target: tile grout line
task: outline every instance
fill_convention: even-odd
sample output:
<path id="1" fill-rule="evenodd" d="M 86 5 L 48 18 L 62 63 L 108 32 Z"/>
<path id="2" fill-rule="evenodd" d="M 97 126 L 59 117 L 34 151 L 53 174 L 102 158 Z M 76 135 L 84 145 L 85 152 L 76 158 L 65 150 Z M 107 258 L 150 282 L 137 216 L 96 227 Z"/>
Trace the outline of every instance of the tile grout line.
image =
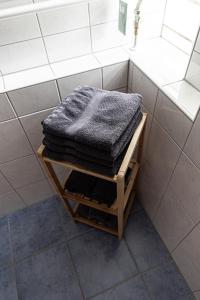
<path id="1" fill-rule="evenodd" d="M 140 275 L 142 279 L 142 280 L 147 292 L 150 299 L 150 300 L 154 300 L 149 290 L 148 286 L 147 286 L 145 281 L 143 277 L 143 273 L 144 273 L 156 268 L 157 266 L 152 267 L 147 270 L 143 272 L 141 272 L 139 268 L 136 260 L 130 249 L 127 241 L 125 237 L 124 236 L 124 240 L 129 253 L 132 259 L 135 264 L 136 268 L 138 272 L 137 276 L 138 275 Z"/>
<path id="2" fill-rule="evenodd" d="M 92 36 L 91 23 L 90 8 L 90 4 L 88 1 L 87 5 L 88 15 L 89 25 L 90 39 L 90 43 L 91 53 L 93 53 L 93 43 Z"/>
<path id="3" fill-rule="evenodd" d="M 80 27 L 79 27 L 69 30 L 60 31 L 55 33 L 47 34 L 39 36 L 39 34 L 37 37 L 33 37 L 28 39 L 24 39 L 9 43 L 3 44 L 0 45 L 0 47 L 4 47 L 11 46 L 16 44 L 28 42 L 34 40 L 45 38 L 67 33 L 76 31 L 85 29 L 89 29 L 90 26 L 82 26 Z M 116 22 L 116 20 L 112 20 L 110 21 L 104 22 L 97 24 L 91 25 L 91 27 L 102 26 L 100 25 L 105 25 Z M 37 12 L 36 15 L 38 14 Z"/>
<path id="4" fill-rule="evenodd" d="M 79 287 L 82 295 L 82 298 L 85 300 L 86 298 L 83 291 L 80 280 L 78 275 L 78 271 L 77 271 L 75 263 L 74 263 L 72 255 L 70 249 L 68 242 L 67 244 L 67 248 L 69 255 L 71 259 L 71 263 L 73 267 L 76 278 L 78 282 Z"/>
<path id="5" fill-rule="evenodd" d="M 39 20 L 38 13 L 36 13 L 36 16 L 40 32 L 43 44 L 45 50 L 46 56 L 48 63 L 49 65 L 50 63 L 49 56 L 46 46 L 44 38 L 42 31 L 41 25 Z"/>

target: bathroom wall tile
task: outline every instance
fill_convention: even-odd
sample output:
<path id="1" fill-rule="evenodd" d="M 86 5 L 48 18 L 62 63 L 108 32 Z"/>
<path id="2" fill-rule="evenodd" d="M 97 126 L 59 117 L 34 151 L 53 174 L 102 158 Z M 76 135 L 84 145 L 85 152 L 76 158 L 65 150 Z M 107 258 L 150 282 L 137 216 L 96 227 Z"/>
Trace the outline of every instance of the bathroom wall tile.
<path id="1" fill-rule="evenodd" d="M 1 68 L 0 71 L 0 93 L 3 93 L 5 90 L 3 78 L 1 75 Z"/>
<path id="2" fill-rule="evenodd" d="M 170 182 L 169 186 L 173 193 L 175 199 L 179 200 L 187 213 L 192 219 L 194 223 L 198 223 L 200 219 L 200 203 L 199 199 L 200 191 L 200 184 L 199 186 L 200 178 L 200 171 L 190 160 L 187 156 L 183 153 L 180 158 Z"/>
<path id="3" fill-rule="evenodd" d="M 38 39 L 37 39 L 21 42 L 8 45 L 0 47 L 0 62 L 1 70 L 3 74 L 6 74 L 19 71 L 22 70 L 35 67 L 46 64 L 48 63 L 46 55 L 44 46 L 41 38 L 40 38 Z"/>
<path id="4" fill-rule="evenodd" d="M 102 80 L 101 69 L 96 69 L 98 70 L 94 70 L 86 72 L 63 78 L 58 80 L 58 86 L 60 91 L 61 97 L 62 98 L 64 98 L 72 92 L 74 88 L 80 85 L 88 85 L 100 88 L 102 87 Z"/>
<path id="5" fill-rule="evenodd" d="M 11 186 L 2 174 L 0 172 L 0 195 L 2 195 L 10 192 L 14 190 L 12 188 Z"/>
<path id="6" fill-rule="evenodd" d="M 43 83 L 20 89 L 9 92 L 8 93 L 9 98 L 11 101 L 19 117 L 20 116 L 28 114 L 45 109 L 56 106 L 60 101 L 58 90 L 55 81 L 51 81 L 49 82 Z"/>
<path id="7" fill-rule="evenodd" d="M 56 78 L 64 77 L 77 74 L 78 73 L 80 73 L 99 68 L 101 67 L 100 63 L 97 60 L 94 55 L 87 55 L 79 57 L 71 59 L 70 59 L 55 63 L 51 64 L 51 67 L 53 71 Z"/>
<path id="8" fill-rule="evenodd" d="M 122 88 L 116 89 L 116 91 L 118 91 L 122 93 L 127 93 L 127 87 Z"/>
<path id="9" fill-rule="evenodd" d="M 15 113 L 8 99 L 6 94 L 0 94 L 0 122 L 15 118 Z"/>
<path id="10" fill-rule="evenodd" d="M 54 75 L 51 69 L 51 67 L 46 65 L 47 66 L 42 66 L 31 69 L 25 70 L 18 72 L 10 74 L 4 76 L 5 88 L 9 91 L 14 90 L 28 86 L 48 81 L 54 79 Z"/>
<path id="11" fill-rule="evenodd" d="M 127 38 L 122 34 L 118 31 L 118 27 L 117 22 L 113 21 L 115 22 L 111 22 L 99 25 L 93 26 L 91 27 L 92 39 L 93 52 L 99 51 L 101 51 L 110 48 L 115 47 L 126 44 L 127 42 Z"/>
<path id="12" fill-rule="evenodd" d="M 0 7 L 1 9 L 5 8 L 9 8 L 14 6 L 28 4 L 32 3 L 32 0 L 12 0 L 10 1 L 0 0 Z"/>
<path id="13" fill-rule="evenodd" d="M 200 300 L 200 291 L 196 291 L 198 292 L 194 292 L 194 295 L 196 300 Z"/>
<path id="14" fill-rule="evenodd" d="M 20 117 L 20 121 L 26 133 L 31 144 L 35 151 L 37 151 L 42 142 L 43 137 L 41 121 L 45 119 L 52 111 L 54 109 L 50 109 L 46 110 L 31 114 L 26 116 Z"/>
<path id="15" fill-rule="evenodd" d="M 194 121 L 200 107 L 200 92 L 186 81 L 182 80 L 162 87 L 162 91 L 183 111 L 192 121 Z"/>
<path id="16" fill-rule="evenodd" d="M 172 255 L 181 272 L 185 278 L 191 289 L 194 291 L 200 290 L 200 283 L 199 279 L 200 269 L 200 258 L 199 254 L 200 244 L 200 225 L 198 225 L 183 241 L 173 252 Z"/>
<path id="17" fill-rule="evenodd" d="M 25 205 L 24 203 L 19 196 L 15 191 L 14 191 L 7 193 L 0 196 L 0 216 L 5 215 L 9 213 L 11 213 L 17 210 L 21 209 L 25 207 Z"/>
<path id="18" fill-rule="evenodd" d="M 165 94 L 160 91 L 159 90 L 158 94 L 156 106 L 155 111 L 155 116 L 158 121 L 160 124 L 168 133 L 175 141 L 182 149 L 186 141 L 188 135 L 192 126 L 192 121 L 173 103 Z"/>
<path id="19" fill-rule="evenodd" d="M 54 62 L 83 55 L 87 54 L 91 52 L 90 37 L 90 30 L 87 28 L 83 28 L 85 29 L 80 29 L 73 31 L 62 33 L 56 35 L 48 36 L 44 38 L 49 58 L 50 62 Z"/>
<path id="20" fill-rule="evenodd" d="M 158 124 L 155 120 L 152 123 L 152 124 L 146 156 L 145 162 L 141 170 L 138 185 L 138 196 L 143 204 L 148 213 L 151 218 L 153 218 L 155 214 L 162 196 L 167 186 L 167 184 L 174 169 L 181 152 L 181 150 L 174 142 L 169 136 Z"/>
<path id="21" fill-rule="evenodd" d="M 116 64 L 109 66 L 103 68 L 103 88 L 108 90 L 112 90 L 127 86 L 128 82 L 128 62 L 129 61 L 117 64 Z"/>
<path id="22" fill-rule="evenodd" d="M 33 155 L 18 159 L 2 165 L 0 167 L 1 170 L 4 175 L 15 189 L 18 189 L 27 185 L 43 179 L 44 175 L 36 158 L 34 155 Z"/>
<path id="23" fill-rule="evenodd" d="M 0 149 L 0 164 L 12 160 L 28 155 L 32 153 L 32 150 L 27 139 L 23 130 L 18 120 L 15 119 L 0 123 L 0 134 L 1 138 Z"/>
<path id="24" fill-rule="evenodd" d="M 186 76 L 186 80 L 190 83 L 200 91 L 200 53 L 193 51 L 189 65 Z"/>
<path id="25" fill-rule="evenodd" d="M 27 14 L 29 15 L 18 16 L 0 20 L 0 46 L 7 44 L 18 42 L 35 38 L 41 37 L 40 29 L 39 26 L 36 15 L 32 14 Z"/>
<path id="26" fill-rule="evenodd" d="M 194 50 L 198 52 L 199 54 L 200 52 L 200 32 L 199 30 L 198 36 L 196 41 L 195 48 Z"/>
<path id="27" fill-rule="evenodd" d="M 181 240 L 190 232 L 194 225 L 192 220 L 180 202 L 173 194 L 171 188 L 168 189 L 164 197 L 158 210 L 155 218 L 153 221 L 154 225 L 167 246 L 170 252 L 174 249 Z"/>
<path id="28" fill-rule="evenodd" d="M 117 20 L 118 16 L 119 3 L 115 0 L 94 0 L 96 1 L 92 1 L 89 3 L 90 15 L 90 19 L 91 25 L 94 25 L 103 23 L 115 20 Z"/>
<path id="29" fill-rule="evenodd" d="M 37 202 L 43 201 L 44 200 L 50 197 L 55 194 L 50 185 L 47 179 L 44 180 L 36 182 L 21 188 L 17 190 L 19 194 L 27 205 L 31 205 Z"/>
<path id="30" fill-rule="evenodd" d="M 110 49 L 103 51 L 98 52 L 94 54 L 94 55 L 100 63 L 101 66 L 103 67 L 118 63 L 122 62 L 129 61 L 129 56 L 127 52 L 123 49 L 121 47 L 117 47 L 117 48 Z"/>
<path id="31" fill-rule="evenodd" d="M 200 168 L 200 141 L 199 137 L 200 127 L 200 111 L 194 123 L 193 122 L 193 126 L 188 138 L 187 142 L 185 146 L 184 151 L 190 158 L 194 163 L 194 164 Z"/>
<path id="32" fill-rule="evenodd" d="M 143 146 L 143 152 L 142 159 L 144 160 L 146 157 L 146 151 L 147 153 L 149 139 L 151 127 L 153 118 L 150 112 L 142 105 L 142 112 L 147 113 L 147 119 L 145 129 L 144 141 Z"/>
<path id="33" fill-rule="evenodd" d="M 63 7 L 47 11 L 38 13 L 39 20 L 41 27 L 42 32 L 44 36 L 46 35 L 50 35 L 66 31 L 68 31 L 80 28 L 89 26 L 88 5 L 87 3 L 78 3 L 78 4 L 63 6 Z"/>
<path id="34" fill-rule="evenodd" d="M 134 65 L 133 70 L 132 87 L 132 91 L 135 93 L 140 93 L 143 97 L 143 104 L 149 111 L 149 112 L 153 114 L 154 109 L 156 101 L 158 90 L 157 86 L 153 84 L 153 83 L 149 78 L 145 76 L 143 72 L 141 71 Z"/>
<path id="35" fill-rule="evenodd" d="M 132 87 L 133 73 L 133 69 L 134 67 L 132 62 L 130 61 L 129 60 L 129 65 L 128 80 L 128 90 L 131 91 L 132 91 Z"/>

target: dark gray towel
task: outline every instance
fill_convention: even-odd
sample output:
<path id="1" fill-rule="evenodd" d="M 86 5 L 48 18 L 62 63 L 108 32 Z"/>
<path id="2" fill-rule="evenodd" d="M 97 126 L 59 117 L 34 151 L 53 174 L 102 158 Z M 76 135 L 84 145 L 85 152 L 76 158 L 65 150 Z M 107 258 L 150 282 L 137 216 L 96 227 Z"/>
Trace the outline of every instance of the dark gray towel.
<path id="1" fill-rule="evenodd" d="M 140 110 L 139 108 L 131 121 L 128 127 L 123 134 L 118 140 L 118 141 L 111 152 L 97 149 L 93 147 L 78 143 L 62 138 L 58 138 L 58 137 L 46 134 L 43 143 L 48 149 L 52 151 L 75 155 L 81 159 L 82 158 L 86 157 L 87 160 L 90 156 L 90 160 L 96 162 L 96 159 L 101 161 L 101 163 L 108 166 L 112 166 L 114 161 L 123 151 L 127 144 L 130 140 L 142 117 Z"/>
<path id="2" fill-rule="evenodd" d="M 79 87 L 60 104 L 42 123 L 44 130 L 44 132 L 82 144 L 102 150 L 112 151 L 120 138 L 127 129 L 130 123 L 140 106 L 142 96 L 135 94 L 126 94 L 115 91 L 108 91 L 86 86 L 84 87 Z"/>
<path id="3" fill-rule="evenodd" d="M 78 165 L 92 171 L 103 174 L 108 176 L 112 176 L 116 174 L 117 174 L 122 162 L 127 149 L 128 145 L 127 146 L 124 150 L 114 162 L 112 166 L 111 167 L 103 165 L 99 163 L 95 163 L 85 159 L 80 159 L 73 155 L 67 154 L 58 153 L 54 151 L 51 151 L 45 147 L 44 152 L 44 156 L 46 156 L 52 159 L 59 161 L 67 161 Z"/>

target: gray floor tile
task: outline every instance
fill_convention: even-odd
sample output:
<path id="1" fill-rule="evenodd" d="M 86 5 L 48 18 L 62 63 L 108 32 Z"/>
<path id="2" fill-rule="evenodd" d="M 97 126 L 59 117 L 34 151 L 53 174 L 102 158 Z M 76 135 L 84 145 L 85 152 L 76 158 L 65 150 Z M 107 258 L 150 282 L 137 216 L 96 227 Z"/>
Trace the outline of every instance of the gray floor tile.
<path id="1" fill-rule="evenodd" d="M 90 297 L 128 278 L 137 273 L 136 267 L 129 253 L 124 241 L 119 241 L 117 238 L 105 233 L 97 231 L 91 231 L 76 239 L 69 242 L 70 251 L 78 273 L 82 288 L 86 297 Z"/>
<path id="2" fill-rule="evenodd" d="M 137 276 L 119 285 L 104 293 L 93 298 L 91 299 L 94 300 L 122 300 L 120 299 L 127 300 L 150 300 L 149 296 L 144 284 L 140 276 Z"/>
<path id="3" fill-rule="evenodd" d="M 1 267 L 4 266 L 11 264 L 12 260 L 11 252 L 11 248 L 9 236 L 8 221 L 7 217 L 4 217 L 0 218 L 0 265 Z"/>
<path id="4" fill-rule="evenodd" d="M 145 273 L 144 278 L 145 281 L 150 293 L 151 294 L 153 299 L 158 300 L 194 300 L 194 299 L 191 292 L 184 279 L 182 276 L 174 263 L 170 263 L 172 264 L 163 265 L 149 271 Z"/>
<path id="5" fill-rule="evenodd" d="M 10 268 L 2 268 L 0 271 L 0 299 L 3 300 L 16 300 L 18 299 L 15 280 L 14 271 L 12 267 L 8 267 Z"/>
<path id="6" fill-rule="evenodd" d="M 20 300 L 81 300 L 82 298 L 81 292 L 78 283 L 67 248 L 66 244 L 60 244 L 37 255 L 27 259 L 22 262 L 17 264 L 16 268 L 17 284 L 18 291 Z"/>
<path id="7" fill-rule="evenodd" d="M 59 206 L 58 204 L 57 209 L 62 225 L 64 232 L 65 230 L 66 236 L 66 240 L 69 240 L 82 234 L 92 229 L 88 226 L 77 222 L 74 222 L 73 220 L 66 210 L 60 199 L 59 200 Z"/>
<path id="8" fill-rule="evenodd" d="M 144 271 L 159 264 L 171 261 L 171 258 L 164 244 L 161 240 L 158 234 L 154 228 L 150 220 L 144 211 L 140 211 L 130 215 L 128 225 L 125 232 L 125 237 L 127 241 L 129 247 L 136 261 L 140 271 Z"/>
<path id="9" fill-rule="evenodd" d="M 52 244 L 65 238 L 65 233 L 62 227 L 61 221 L 59 216 L 56 210 L 57 202 L 50 199 L 50 200 L 42 202 L 17 212 L 10 217 L 11 235 L 12 242 L 13 246 L 14 257 L 16 261 L 31 255 L 37 251 Z"/>

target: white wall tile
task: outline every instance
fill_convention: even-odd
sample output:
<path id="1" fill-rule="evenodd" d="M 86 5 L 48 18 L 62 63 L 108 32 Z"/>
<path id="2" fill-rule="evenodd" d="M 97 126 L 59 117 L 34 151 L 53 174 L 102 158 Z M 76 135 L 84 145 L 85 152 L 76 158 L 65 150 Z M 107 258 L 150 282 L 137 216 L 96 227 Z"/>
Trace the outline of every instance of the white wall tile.
<path id="1" fill-rule="evenodd" d="M 9 213 L 11 213 L 17 210 L 24 208 L 25 206 L 24 202 L 21 199 L 17 193 L 13 191 L 5 194 L 1 196 L 0 197 L 0 216 L 5 215 Z"/>
<path id="2" fill-rule="evenodd" d="M 143 150 L 142 159 L 143 161 L 146 157 L 146 152 L 148 148 L 149 137 L 152 123 L 153 118 L 150 112 L 142 105 L 141 108 L 142 108 L 142 112 L 147 113 L 147 119 L 145 127 L 145 132 L 143 146 Z"/>
<path id="3" fill-rule="evenodd" d="M 16 43 L 0 47 L 0 63 L 1 69 L 3 74 L 6 74 L 19 71 L 25 69 L 31 68 L 46 64 L 48 63 L 46 55 L 44 46 L 41 38 L 37 39 Z"/>
<path id="4" fill-rule="evenodd" d="M 50 108 L 56 106 L 59 102 L 60 100 L 58 90 L 55 81 L 51 81 L 49 82 L 43 83 L 20 89 L 9 92 L 8 93 L 9 98 L 11 101 L 18 115 L 20 116 L 32 113 L 38 111 Z"/>
<path id="5" fill-rule="evenodd" d="M 28 14 L 30 15 L 19 16 L 0 20 L 0 46 L 7 44 L 18 42 L 35 38 L 41 37 L 40 29 L 39 26 L 36 15 L 32 14 Z"/>
<path id="6" fill-rule="evenodd" d="M 171 180 L 170 183 L 170 187 L 173 193 L 175 198 L 179 200 L 185 209 L 192 219 L 194 223 L 198 223 L 200 219 L 200 203 L 199 199 L 200 191 L 200 170 L 189 160 L 185 154 L 182 154 L 180 159 L 177 165 Z"/>
<path id="7" fill-rule="evenodd" d="M 192 121 L 194 121 L 199 109 L 200 105 L 200 92 L 185 80 L 182 80 L 162 87 L 162 89 L 167 96 L 188 116 Z"/>
<path id="8" fill-rule="evenodd" d="M 71 59 L 70 59 L 55 63 L 51 64 L 51 67 L 54 73 L 56 78 L 64 77 L 77 74 L 78 73 L 80 73 L 88 71 L 99 68 L 101 67 L 100 63 L 97 60 L 94 55 L 86 55 L 84 56 L 79 57 Z"/>
<path id="9" fill-rule="evenodd" d="M 62 33 L 56 35 L 48 36 L 44 38 L 49 58 L 50 62 L 54 62 L 83 55 L 90 53 L 91 51 L 90 30 L 87 28 L 83 28 L 85 29 L 80 29 L 73 31 Z"/>
<path id="10" fill-rule="evenodd" d="M 46 110 L 31 114 L 26 116 L 20 117 L 20 120 L 23 127 L 26 133 L 31 144 L 35 151 L 37 151 L 42 142 L 43 137 L 41 121 L 45 119 L 52 111 L 54 109 L 49 109 L 47 110 Z"/>
<path id="11" fill-rule="evenodd" d="M 184 151 L 190 158 L 194 163 L 194 164 L 200 168 L 200 141 L 199 137 L 200 129 L 200 111 L 194 123 L 186 144 L 184 150 Z"/>
<path id="12" fill-rule="evenodd" d="M 152 123 L 152 128 L 151 128 L 148 146 L 146 153 L 146 160 L 140 174 L 138 188 L 138 194 L 140 198 L 150 217 L 154 216 L 162 195 L 163 195 L 181 152 L 181 150 L 174 142 L 169 136 L 158 124 L 155 120 Z"/>
<path id="13" fill-rule="evenodd" d="M 107 22 L 110 21 L 117 20 L 118 16 L 119 5 L 119 1 L 115 0 L 97 0 L 89 3 L 90 15 L 91 25 L 94 25 Z"/>
<path id="14" fill-rule="evenodd" d="M 129 60 L 129 65 L 128 80 L 128 89 L 131 93 L 132 89 L 132 85 L 133 73 L 133 67 L 134 67 L 132 62 L 130 61 Z"/>
<path id="15" fill-rule="evenodd" d="M 80 4 L 69 5 L 60 8 L 47 11 L 38 13 L 39 20 L 41 27 L 43 35 L 48 35 L 55 34 L 61 32 L 68 31 L 72 30 L 89 26 L 88 5 L 87 3 L 78 3 Z"/>
<path id="16" fill-rule="evenodd" d="M 20 159 L 15 160 L 5 164 L 1 165 L 0 168 L 3 174 L 7 179 L 12 186 L 16 189 L 18 189 L 27 185 L 43 179 L 44 179 L 44 175 L 40 166 L 35 156 L 31 154 L 31 156 L 24 157 Z"/>
<path id="17" fill-rule="evenodd" d="M 173 193 L 169 187 L 162 201 L 155 218 L 153 222 L 156 229 L 159 233 L 162 238 L 170 251 L 171 252 L 177 245 L 193 228 L 194 224 L 187 212 L 176 197 L 173 194 Z"/>
<path id="18" fill-rule="evenodd" d="M 181 148 L 183 147 L 186 141 L 188 135 L 192 126 L 192 121 L 188 119 L 183 112 L 163 93 L 159 90 L 155 111 L 155 116 L 158 121 L 160 124 L 169 134 Z"/>
<path id="19" fill-rule="evenodd" d="M 27 4 L 32 3 L 32 0 L 0 0 L 0 7 L 1 9 L 6 8 L 8 8 L 19 5 L 23 5 Z"/>
<path id="20" fill-rule="evenodd" d="M 200 52 L 200 32 L 199 30 L 198 36 L 196 41 L 195 48 L 194 50 L 198 52 L 199 54 Z"/>
<path id="21" fill-rule="evenodd" d="M 27 139 L 23 130 L 18 120 L 15 119 L 0 123 L 0 134 L 1 138 L 0 149 L 0 163 L 8 162 L 8 161 L 12 160 L 28 155 L 32 153 L 32 150 Z"/>
<path id="22" fill-rule="evenodd" d="M 101 51 L 110 48 L 115 47 L 126 44 L 127 40 L 125 36 L 118 31 L 118 23 L 114 21 L 115 22 L 111 22 L 99 25 L 93 26 L 91 27 L 92 39 L 93 52 L 99 51 Z"/>
<path id="23" fill-rule="evenodd" d="M 143 72 L 139 70 L 136 66 L 133 66 L 133 70 L 132 87 L 132 91 L 135 93 L 140 93 L 143 97 L 143 104 L 150 113 L 153 113 L 156 101 L 158 90 L 157 86 L 153 84 L 153 83 L 149 78 L 145 76 Z"/>
<path id="24" fill-rule="evenodd" d="M 200 91 L 200 53 L 193 51 L 189 65 L 186 76 L 186 80 L 190 83 Z"/>
<path id="25" fill-rule="evenodd" d="M 5 121 L 11 119 L 13 119 L 15 117 L 15 113 L 6 95 L 7 94 L 0 94 L 0 122 Z"/>
<path id="26" fill-rule="evenodd" d="M 17 190 L 17 191 L 27 205 L 31 205 L 37 202 L 42 201 L 50 197 L 56 193 L 52 190 L 52 189 L 47 179 L 44 179 L 44 180 L 36 182 L 21 188 Z"/>
<path id="27" fill-rule="evenodd" d="M 7 193 L 13 191 L 12 187 L 11 186 L 2 174 L 0 172 L 0 195 L 6 194 Z"/>
<path id="28" fill-rule="evenodd" d="M 98 52 L 94 54 L 94 55 L 100 63 L 100 64 L 102 67 L 107 66 L 118 63 L 122 62 L 129 61 L 129 57 L 128 52 L 127 52 L 123 49 L 121 47 L 117 47 L 117 48 L 110 49 Z"/>
<path id="29" fill-rule="evenodd" d="M 78 74 L 60 79 L 58 80 L 58 84 L 61 95 L 61 98 L 64 98 L 72 92 L 74 88 L 75 88 L 80 85 L 86 85 L 93 86 L 99 88 L 103 87 L 102 86 L 102 80 L 101 69 L 96 69 L 98 70 L 93 70 L 91 71 Z"/>
<path id="30" fill-rule="evenodd" d="M 192 290 L 192 291 L 199 290 L 200 288 L 200 282 L 199 278 L 200 270 L 200 257 L 199 253 L 200 245 L 200 225 L 199 225 L 192 231 L 176 249 L 172 254 L 181 272 Z"/>
<path id="31" fill-rule="evenodd" d="M 9 91 L 25 87 L 44 82 L 54 79 L 54 75 L 49 64 L 45 66 L 38 67 L 31 69 L 29 69 L 10 74 L 4 76 L 5 88 Z"/>
<path id="32" fill-rule="evenodd" d="M 116 64 L 109 66 L 103 68 L 103 89 L 111 90 L 118 89 L 122 87 L 126 87 L 128 84 L 128 62 L 129 61 L 117 64 Z"/>

